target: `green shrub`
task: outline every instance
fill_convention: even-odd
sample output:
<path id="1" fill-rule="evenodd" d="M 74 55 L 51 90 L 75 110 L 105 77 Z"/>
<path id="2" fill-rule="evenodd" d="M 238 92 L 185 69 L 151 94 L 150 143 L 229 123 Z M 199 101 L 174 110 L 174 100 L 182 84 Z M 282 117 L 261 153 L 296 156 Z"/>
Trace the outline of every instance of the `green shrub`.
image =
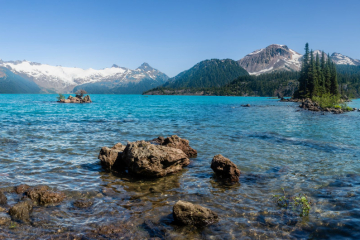
<path id="1" fill-rule="evenodd" d="M 345 111 L 351 111 L 354 109 L 350 107 L 345 103 L 347 102 L 343 102 L 339 105 L 341 105 L 341 109 Z"/>
<path id="2" fill-rule="evenodd" d="M 65 99 L 65 96 L 64 95 L 59 93 L 59 96 L 57 98 L 59 102 L 61 99 Z"/>
<path id="3" fill-rule="evenodd" d="M 334 108 L 339 109 L 343 108 L 339 105 L 335 105 Z"/>
<path id="4" fill-rule="evenodd" d="M 333 95 L 329 93 L 325 94 L 321 95 L 323 96 L 316 96 L 312 98 L 313 101 L 318 103 L 319 104 L 321 108 L 331 108 L 338 104 L 340 101 L 340 97 L 337 95 Z"/>

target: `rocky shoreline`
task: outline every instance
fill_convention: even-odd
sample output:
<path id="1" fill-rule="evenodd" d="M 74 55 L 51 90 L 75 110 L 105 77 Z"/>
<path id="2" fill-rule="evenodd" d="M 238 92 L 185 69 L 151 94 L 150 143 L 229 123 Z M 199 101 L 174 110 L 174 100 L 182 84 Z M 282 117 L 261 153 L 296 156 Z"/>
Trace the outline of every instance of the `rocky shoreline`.
<path id="1" fill-rule="evenodd" d="M 190 164 L 190 158 L 197 158 L 197 151 L 190 146 L 187 140 L 174 135 L 166 138 L 159 137 L 149 141 L 140 141 L 130 142 L 125 145 L 118 143 L 111 147 L 102 147 L 98 157 L 103 168 L 108 171 L 118 174 L 122 172 L 128 172 L 138 178 L 163 178 L 178 172 Z M 26 184 L 22 184 L 17 186 L 5 189 L 0 189 L 0 227 L 4 226 L 10 229 L 15 227 L 24 229 L 40 227 L 34 221 L 34 214 L 38 217 L 39 212 L 43 212 L 45 216 L 39 215 L 43 218 L 48 218 L 45 212 L 49 209 L 55 209 L 59 206 L 69 205 L 76 209 L 77 212 L 87 212 L 94 204 L 94 200 L 82 197 L 74 199 L 69 193 L 64 192 L 53 189 L 45 185 L 39 185 L 31 186 Z M 217 213 L 206 207 L 180 199 L 173 206 L 172 212 L 173 220 L 173 224 L 181 226 L 188 226 L 197 228 L 201 228 L 218 222 L 220 218 Z M 233 184 L 239 182 L 240 171 L 235 164 L 221 155 L 215 155 L 210 166 L 213 170 L 216 177 L 221 181 Z M 132 232 L 122 223 L 121 225 L 112 223 L 99 226 L 87 233 L 87 236 L 95 237 L 96 239 L 117 238 L 126 232 Z M 57 233 L 52 233 L 49 235 L 58 237 L 63 236 L 61 228 Z M 102 195 L 113 195 L 117 193 L 112 193 L 107 190 Z M 156 228 L 153 223 L 147 222 L 143 224 Z M 74 239 L 83 239 L 75 235 L 67 235 Z M 11 235 L 11 231 L 6 233 Z M 5 235 L 0 234 L 0 238 Z"/>
<path id="2" fill-rule="evenodd" d="M 322 108 L 318 103 L 313 101 L 309 98 L 303 99 L 292 99 L 294 98 L 287 99 L 281 98 L 280 102 L 296 102 L 300 103 L 299 107 L 305 110 L 307 110 L 317 112 L 330 112 L 335 114 L 339 114 L 347 112 L 355 111 L 358 109 L 356 108 L 345 109 L 337 108 Z"/>

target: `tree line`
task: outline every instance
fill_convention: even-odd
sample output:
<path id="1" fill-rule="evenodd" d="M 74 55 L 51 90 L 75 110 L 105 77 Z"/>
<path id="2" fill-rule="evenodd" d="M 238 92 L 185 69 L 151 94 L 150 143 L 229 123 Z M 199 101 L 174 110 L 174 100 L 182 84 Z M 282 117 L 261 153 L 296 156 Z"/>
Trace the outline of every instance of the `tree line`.
<path id="1" fill-rule="evenodd" d="M 310 44 L 306 43 L 305 48 L 305 52 L 300 73 L 299 82 L 299 89 L 294 93 L 294 98 L 312 98 L 316 96 L 320 97 L 326 94 L 335 95 L 339 95 L 338 86 L 337 75 L 337 71 L 335 63 L 331 61 L 331 58 L 329 54 L 327 56 L 323 51 L 320 59 L 318 52 L 314 58 L 313 50 L 309 51 L 309 45 Z"/>

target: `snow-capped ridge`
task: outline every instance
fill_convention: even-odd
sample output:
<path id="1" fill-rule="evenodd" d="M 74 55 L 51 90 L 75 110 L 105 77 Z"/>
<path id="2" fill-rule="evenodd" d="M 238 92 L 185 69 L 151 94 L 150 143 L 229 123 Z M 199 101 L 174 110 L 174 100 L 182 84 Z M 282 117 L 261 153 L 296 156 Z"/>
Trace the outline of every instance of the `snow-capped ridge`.
<path id="1" fill-rule="evenodd" d="M 332 60 L 337 64 L 348 65 L 360 66 L 360 60 L 356 59 L 353 59 L 349 57 L 339 53 L 335 52 L 331 55 Z"/>
<path id="2" fill-rule="evenodd" d="M 36 63 L 25 60 L 23 61 L 16 61 L 0 62 L 0 66 L 7 68 L 16 74 L 22 75 L 32 80 L 41 87 L 48 89 L 53 89 L 54 91 L 65 92 L 71 91 L 75 86 L 87 83 L 91 83 L 107 81 L 109 82 L 117 80 L 116 81 L 124 83 L 137 83 L 146 78 L 156 80 L 160 74 L 163 79 L 168 77 L 156 69 L 151 68 L 149 64 L 144 63 L 138 68 L 134 70 L 118 66 L 119 65 L 114 64 L 110 67 L 102 69 L 95 69 L 91 68 L 85 69 L 74 67 L 70 67 L 54 66 L 46 64 Z"/>

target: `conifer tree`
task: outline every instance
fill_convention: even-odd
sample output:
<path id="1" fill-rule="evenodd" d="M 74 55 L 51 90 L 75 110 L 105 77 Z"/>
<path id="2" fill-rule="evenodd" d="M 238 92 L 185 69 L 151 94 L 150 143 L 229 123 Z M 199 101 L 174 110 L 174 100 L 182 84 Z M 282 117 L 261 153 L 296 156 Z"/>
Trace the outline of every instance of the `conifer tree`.
<path id="1" fill-rule="evenodd" d="M 323 92 L 322 85 L 322 75 L 320 61 L 319 55 L 317 52 L 316 56 L 315 65 L 315 87 L 315 95 L 320 96 L 321 96 Z"/>
<path id="2" fill-rule="evenodd" d="M 314 55 L 312 49 L 310 52 L 308 43 L 306 43 L 305 48 L 305 53 L 303 57 L 303 61 L 300 73 L 299 82 L 299 89 L 294 95 L 295 98 L 305 98 L 309 97 L 312 98 L 315 96 L 320 96 L 320 97 L 324 94 L 338 95 L 339 89 L 337 78 L 336 65 L 332 62 L 329 54 L 328 53 L 327 60 L 324 52 L 321 53 L 321 61 L 319 54 Z"/>
<path id="3" fill-rule="evenodd" d="M 331 62 L 330 55 L 328 54 L 326 66 L 325 71 L 325 83 L 326 93 L 331 93 Z"/>
<path id="4" fill-rule="evenodd" d="M 308 65 L 307 73 L 308 77 L 308 90 L 305 96 L 310 98 L 314 95 L 315 91 L 316 83 L 315 84 L 316 79 L 315 64 L 313 55 L 313 51 L 311 49 L 310 54 L 310 61 Z"/>
<path id="5" fill-rule="evenodd" d="M 336 66 L 334 62 L 331 62 L 331 70 L 330 87 L 330 93 L 333 95 L 338 95 L 338 86 L 337 77 Z"/>
<path id="6" fill-rule="evenodd" d="M 323 94 L 326 93 L 326 82 L 325 77 L 326 61 L 326 56 L 324 51 L 322 51 L 321 62 L 321 69 L 322 77 L 321 75 L 322 79 L 322 86 L 323 92 L 322 92 Z"/>
<path id="7" fill-rule="evenodd" d="M 308 73 L 309 55 L 309 45 L 310 44 L 306 43 L 305 48 L 305 53 L 303 57 L 302 67 L 301 68 L 299 80 L 299 90 L 294 94 L 296 98 L 302 98 L 306 97 L 307 93 L 308 83 Z"/>

